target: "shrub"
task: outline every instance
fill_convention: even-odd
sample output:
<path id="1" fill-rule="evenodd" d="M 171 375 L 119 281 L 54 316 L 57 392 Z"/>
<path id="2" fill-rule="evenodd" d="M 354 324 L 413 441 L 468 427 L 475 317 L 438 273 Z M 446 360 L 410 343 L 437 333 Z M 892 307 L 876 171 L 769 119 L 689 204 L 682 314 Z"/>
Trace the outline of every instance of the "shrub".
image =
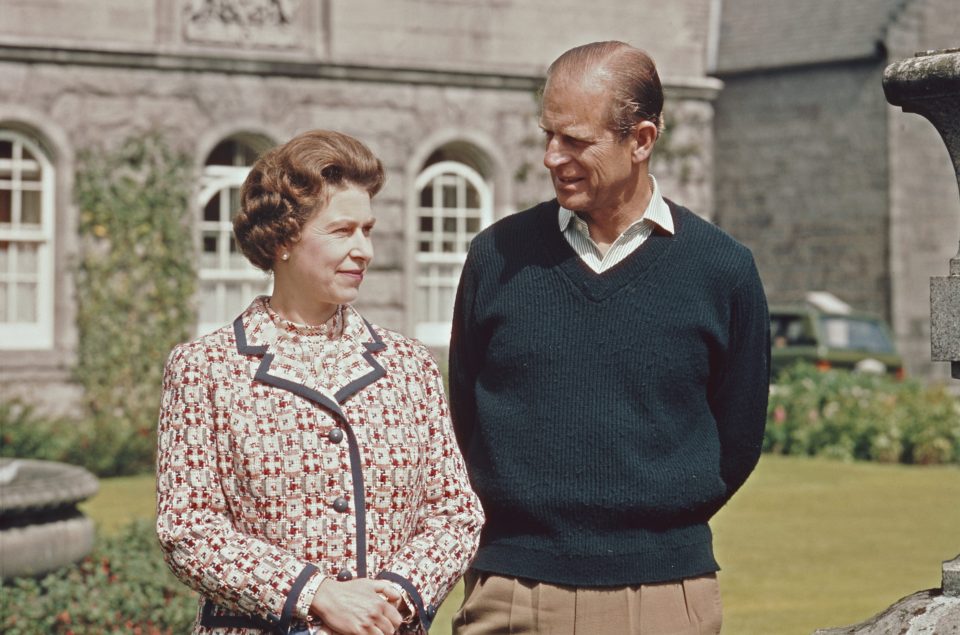
<path id="1" fill-rule="evenodd" d="M 81 211 L 79 229 L 82 247 L 77 279 L 77 322 L 79 337 L 75 378 L 83 385 L 85 405 L 89 413 L 88 444 L 95 473 L 102 475 L 127 474 L 152 469 L 163 364 L 172 346 L 188 338 L 194 320 L 192 301 L 196 283 L 194 250 L 189 213 L 189 195 L 193 185 L 190 160 L 184 154 L 172 151 L 158 133 L 128 139 L 118 150 L 81 153 L 75 196 Z"/>
<path id="2" fill-rule="evenodd" d="M 69 634 L 76 635 L 98 635 L 139 633 L 143 635 L 177 634 L 189 632 L 196 614 L 196 595 L 174 577 L 163 562 L 151 522 L 142 520 L 130 524 L 123 532 L 98 541 L 93 553 L 76 565 L 63 568 L 40 579 L 20 578 L 5 585 L 0 591 L 0 630 L 7 635 Z"/>
<path id="3" fill-rule="evenodd" d="M 960 401 L 941 386 L 927 387 L 910 380 L 899 382 L 887 376 L 834 370 L 824 372 L 807 365 L 797 365 L 784 372 L 771 392 L 764 444 L 764 451 L 790 455 L 817 455 L 848 460 L 867 460 L 891 463 L 929 464 L 960 463 Z"/>
<path id="4" fill-rule="evenodd" d="M 76 430 L 76 423 L 65 418 L 49 418 L 38 415 L 32 406 L 18 401 L 0 402 L 0 456 L 62 461 L 66 458 L 76 440 L 71 432 Z"/>

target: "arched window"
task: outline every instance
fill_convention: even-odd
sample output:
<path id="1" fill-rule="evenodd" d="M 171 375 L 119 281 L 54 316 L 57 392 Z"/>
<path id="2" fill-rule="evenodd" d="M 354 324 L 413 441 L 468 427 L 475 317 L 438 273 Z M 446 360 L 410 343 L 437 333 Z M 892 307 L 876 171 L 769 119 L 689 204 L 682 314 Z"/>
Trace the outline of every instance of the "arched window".
<path id="1" fill-rule="evenodd" d="M 54 223 L 54 171 L 51 163 L 39 146 L 22 134 L 8 129 L 0 129 L 0 347 L 7 350 L 50 349 L 53 345 Z"/>
<path id="2" fill-rule="evenodd" d="M 221 142 L 215 147 L 206 160 L 199 199 L 201 214 L 198 224 L 200 237 L 199 301 L 198 333 L 205 333 L 227 324 L 243 311 L 255 295 L 271 293 L 272 278 L 250 264 L 239 250 L 233 236 L 232 221 L 238 210 L 240 188 L 257 156 L 257 149 L 245 140 L 234 137 Z"/>
<path id="3" fill-rule="evenodd" d="M 449 342 L 453 306 L 460 275 L 470 242 L 477 233 L 492 222 L 492 190 L 480 173 L 468 165 L 457 161 L 443 160 L 429 165 L 420 173 L 415 184 L 419 202 L 416 221 L 416 261 L 415 306 L 416 337 L 430 346 L 446 346 Z"/>

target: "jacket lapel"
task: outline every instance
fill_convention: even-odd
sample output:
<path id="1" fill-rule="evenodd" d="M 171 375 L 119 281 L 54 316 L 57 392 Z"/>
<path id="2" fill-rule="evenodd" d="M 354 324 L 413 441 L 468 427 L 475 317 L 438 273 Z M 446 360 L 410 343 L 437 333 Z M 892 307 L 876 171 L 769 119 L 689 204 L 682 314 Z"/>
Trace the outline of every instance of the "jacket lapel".
<path id="1" fill-rule="evenodd" d="M 255 374 L 255 380 L 294 393 L 327 409 L 346 422 L 341 406 L 351 396 L 384 376 L 386 371 L 376 358 L 376 353 L 384 349 L 385 345 L 377 332 L 353 307 L 345 307 L 344 314 L 345 321 L 338 358 L 329 368 L 332 376 L 328 382 L 329 388 L 322 382 L 317 369 L 317 358 L 304 350 L 303 345 L 286 333 L 276 324 L 265 304 L 265 297 L 258 297 L 234 323 L 237 351 L 243 355 L 262 357 Z"/>

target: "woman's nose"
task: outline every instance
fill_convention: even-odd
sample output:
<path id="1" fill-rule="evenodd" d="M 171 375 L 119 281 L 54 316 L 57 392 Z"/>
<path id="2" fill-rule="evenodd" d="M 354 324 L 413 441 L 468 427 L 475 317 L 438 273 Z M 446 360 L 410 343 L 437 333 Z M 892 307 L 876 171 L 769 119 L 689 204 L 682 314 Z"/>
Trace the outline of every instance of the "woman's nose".
<path id="1" fill-rule="evenodd" d="M 366 235 L 361 232 L 358 232 L 351 250 L 351 256 L 368 262 L 373 259 L 373 245 L 370 236 Z"/>

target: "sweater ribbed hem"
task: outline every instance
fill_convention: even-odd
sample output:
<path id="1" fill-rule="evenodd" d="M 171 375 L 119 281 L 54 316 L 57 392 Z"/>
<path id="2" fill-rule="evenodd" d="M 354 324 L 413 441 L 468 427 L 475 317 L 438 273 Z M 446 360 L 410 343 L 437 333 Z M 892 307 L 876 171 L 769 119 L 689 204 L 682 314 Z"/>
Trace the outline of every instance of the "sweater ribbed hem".
<path id="1" fill-rule="evenodd" d="M 639 553 L 626 553 L 571 556 L 556 552 L 537 551 L 518 546 L 492 543 L 481 547 L 471 566 L 477 570 L 512 577 L 524 578 L 559 585 L 581 587 L 601 587 L 626 586 L 674 581 L 716 572 L 720 569 L 714 557 L 709 529 L 703 525 L 707 537 L 704 541 L 684 545 L 666 546 Z"/>

